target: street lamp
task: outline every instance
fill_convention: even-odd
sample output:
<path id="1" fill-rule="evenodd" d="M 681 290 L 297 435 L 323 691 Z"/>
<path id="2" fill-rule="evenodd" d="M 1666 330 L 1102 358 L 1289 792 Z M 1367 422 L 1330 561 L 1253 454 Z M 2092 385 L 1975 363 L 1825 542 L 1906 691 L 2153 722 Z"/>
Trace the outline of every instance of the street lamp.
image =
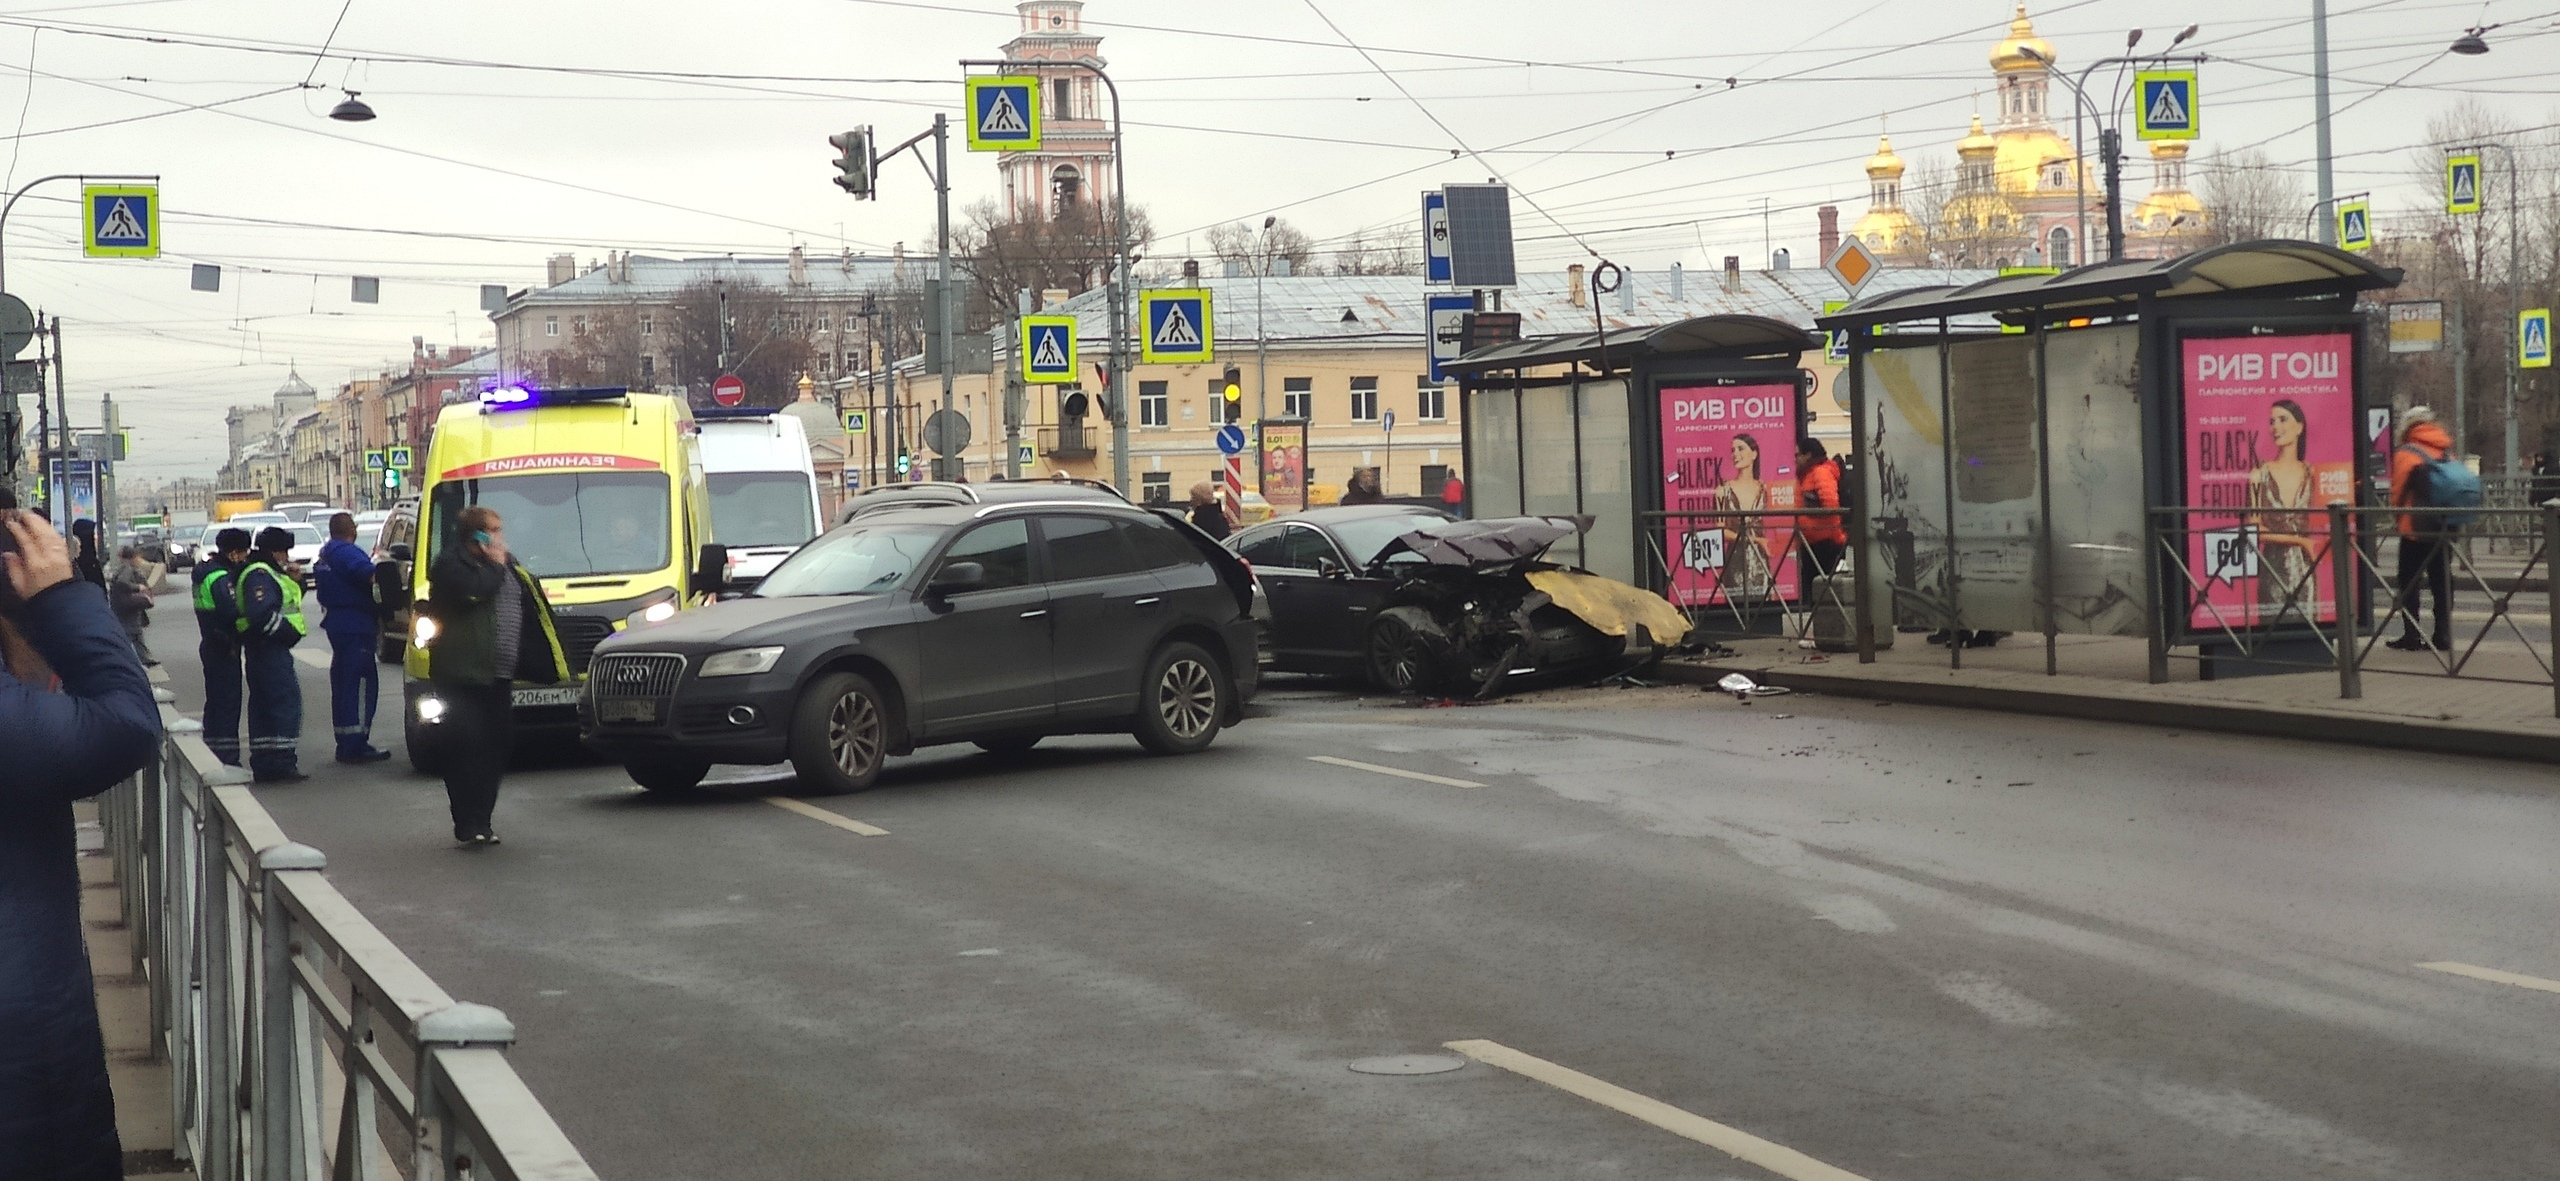
<path id="1" fill-rule="evenodd" d="M 358 91 L 347 90 L 345 99 L 331 110 L 328 117 L 336 121 L 349 122 L 362 122 L 374 120 L 377 115 L 372 108 L 360 100 Z"/>
<path id="2" fill-rule="evenodd" d="M 2482 35 L 2497 25 L 2470 28 L 2449 46 L 2449 52 L 2464 56 L 2478 56 L 2487 54 L 2491 48 Z"/>
<path id="3" fill-rule="evenodd" d="M 2095 60 L 2082 70 L 2077 80 L 2056 73 L 2075 94 L 2074 138 L 2073 137 L 2079 258 L 2084 264 L 2089 254 L 2085 171 L 2086 153 L 2082 121 L 2089 106 L 2084 83 L 2095 69 L 2108 65 L 2179 62 L 2199 63 L 2207 59 L 2202 55 L 2171 56 L 2165 55 L 2119 56 Z M 2100 149 L 2105 158 L 2108 215 L 2108 259 L 2112 261 L 2122 256 L 2124 234 L 2121 209 L 2120 129 L 2102 128 Z M 2052 70 L 2057 64 L 2052 57 L 2032 47 L 2021 45 L 2018 52 Z M 2170 50 L 2192 37 L 2201 26 L 2190 25 L 2173 40 Z M 2143 33 L 2137 29 L 2128 34 L 2127 49 L 2139 42 Z M 2110 117 L 2120 115 L 2120 100 L 2110 106 Z"/>
<path id="4" fill-rule="evenodd" d="M 1257 421 L 1268 418 L 1267 391 L 1267 350 L 1266 305 L 1264 297 L 1264 280 L 1270 268 L 1269 237 L 1276 224 L 1276 215 L 1267 216 L 1262 226 L 1256 282 L 1257 304 Z"/>

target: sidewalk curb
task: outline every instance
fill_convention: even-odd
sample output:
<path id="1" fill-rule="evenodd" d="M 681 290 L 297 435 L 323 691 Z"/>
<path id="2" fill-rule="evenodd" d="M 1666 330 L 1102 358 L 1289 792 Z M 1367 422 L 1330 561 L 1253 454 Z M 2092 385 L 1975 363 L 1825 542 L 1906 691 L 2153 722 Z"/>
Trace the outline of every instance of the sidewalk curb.
<path id="1" fill-rule="evenodd" d="M 1729 672 L 1743 672 L 1768 685 L 1836 696 L 2078 719 L 2298 739 L 2427 752 L 2560 763 L 2560 738 L 2459 724 L 2201 703 L 2129 695 L 2114 696 L 1948 683 L 1926 683 L 1829 674 L 1786 667 L 1753 668 L 1747 660 L 1718 665 L 1665 663 L 1658 674 L 1667 681 L 1708 685 Z"/>

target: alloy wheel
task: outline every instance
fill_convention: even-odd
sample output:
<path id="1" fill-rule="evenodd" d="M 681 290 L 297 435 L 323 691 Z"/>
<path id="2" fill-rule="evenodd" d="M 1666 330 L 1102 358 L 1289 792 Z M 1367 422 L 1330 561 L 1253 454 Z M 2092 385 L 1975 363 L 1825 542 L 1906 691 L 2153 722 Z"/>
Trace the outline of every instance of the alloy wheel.
<path id="1" fill-rule="evenodd" d="M 1217 689 L 1212 671 L 1199 660 L 1183 658 L 1168 664 L 1160 681 L 1157 696 L 1157 707 L 1167 730 L 1177 737 L 1186 740 L 1197 738 L 1214 727 L 1216 719 Z"/>
<path id="2" fill-rule="evenodd" d="M 848 692 L 837 698 L 829 712 L 828 735 L 829 751 L 838 767 L 848 777 L 858 779 L 867 774 L 879 761 L 882 745 L 882 721 L 878 708 L 868 695 L 858 692 Z"/>

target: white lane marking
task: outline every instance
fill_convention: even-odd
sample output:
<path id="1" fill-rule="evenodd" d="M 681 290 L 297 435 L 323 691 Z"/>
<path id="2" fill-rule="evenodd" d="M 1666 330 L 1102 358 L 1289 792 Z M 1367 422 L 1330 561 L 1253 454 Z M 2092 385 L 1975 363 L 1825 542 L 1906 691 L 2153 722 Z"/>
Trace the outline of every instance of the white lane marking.
<path id="1" fill-rule="evenodd" d="M 1328 756 L 1309 756 L 1309 760 L 1330 765 L 1361 770 L 1459 788 L 1480 788 L 1486 785 L 1478 782 L 1432 775 L 1386 766 Z"/>
<path id="2" fill-rule="evenodd" d="M 2040 1028 L 2067 1023 L 2067 1017 L 1984 972 L 1961 971 L 1939 976 L 1931 982 L 1939 993 L 1971 1008 L 1998 1024 L 2030 1028 Z"/>
<path id="3" fill-rule="evenodd" d="M 1897 929 L 1896 923 L 1883 909 L 1868 899 L 1856 894 L 1836 894 L 1815 899 L 1814 918 L 1834 925 L 1850 932 L 1876 934 L 1891 933 Z"/>
<path id="4" fill-rule="evenodd" d="M 1001 950 L 996 948 L 983 948 L 961 951 L 955 954 L 962 957 L 990 957 L 1002 955 Z"/>
<path id="5" fill-rule="evenodd" d="M 862 836 L 890 836 L 887 830 L 857 821 L 793 798 L 778 796 L 758 797 L 771 805 Z"/>
<path id="6" fill-rule="evenodd" d="M 332 663 L 330 655 L 321 651 L 298 646 L 290 651 L 295 660 L 307 666 L 324 672 L 329 671 Z"/>
<path id="7" fill-rule="evenodd" d="M 1593 1077 L 1491 1041 L 1464 1040 L 1445 1043 L 1445 1047 L 1480 1062 L 1538 1081 L 1708 1146 L 1793 1181 L 1867 1181 L 1860 1176 L 1819 1161 L 1797 1151 Z"/>
<path id="8" fill-rule="evenodd" d="M 2417 967 L 2481 980 L 2554 993 L 2560 993 L 2560 981 L 2535 977 L 2463 963 L 2446 961 L 2419 963 Z"/>

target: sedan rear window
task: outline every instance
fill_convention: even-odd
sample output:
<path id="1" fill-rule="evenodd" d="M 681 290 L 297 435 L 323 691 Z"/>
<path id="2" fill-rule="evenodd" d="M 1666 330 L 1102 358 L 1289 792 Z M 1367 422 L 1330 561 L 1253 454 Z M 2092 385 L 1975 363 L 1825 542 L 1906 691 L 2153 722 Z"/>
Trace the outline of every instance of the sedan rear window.
<path id="1" fill-rule="evenodd" d="M 757 597 L 823 596 L 882 593 L 900 584 L 927 555 L 945 531 L 938 527 L 880 525 L 837 530 L 803 547 L 769 573 L 752 593 Z"/>

